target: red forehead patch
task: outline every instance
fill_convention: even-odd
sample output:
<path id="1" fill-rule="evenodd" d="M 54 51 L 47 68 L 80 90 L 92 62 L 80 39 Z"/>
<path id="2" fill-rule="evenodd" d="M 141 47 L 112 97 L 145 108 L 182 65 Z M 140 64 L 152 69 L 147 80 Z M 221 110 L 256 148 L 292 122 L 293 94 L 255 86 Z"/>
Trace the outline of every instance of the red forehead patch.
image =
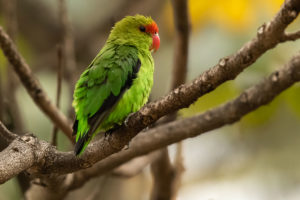
<path id="1" fill-rule="evenodd" d="M 154 21 L 150 24 L 145 26 L 146 30 L 146 32 L 153 34 L 154 34 L 158 33 L 159 29 L 158 31 L 158 26 L 157 25 Z"/>

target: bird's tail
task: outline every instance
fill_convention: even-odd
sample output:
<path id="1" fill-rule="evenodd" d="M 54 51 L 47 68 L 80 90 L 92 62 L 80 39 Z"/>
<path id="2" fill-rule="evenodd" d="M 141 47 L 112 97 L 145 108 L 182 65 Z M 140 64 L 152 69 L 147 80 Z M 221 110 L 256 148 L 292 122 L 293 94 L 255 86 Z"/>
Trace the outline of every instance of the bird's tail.
<path id="1" fill-rule="evenodd" d="M 75 145 L 74 152 L 77 155 L 75 156 L 80 156 L 84 151 L 90 142 L 93 137 L 89 137 L 89 135 L 87 134 L 83 136 L 84 137 L 79 138 Z"/>
<path id="2" fill-rule="evenodd" d="M 98 132 L 101 130 L 100 125 L 103 120 L 107 115 L 109 113 L 110 109 L 107 110 L 103 112 L 99 115 L 95 114 L 93 117 L 89 118 L 89 122 L 90 126 L 86 132 L 85 134 L 80 134 L 80 136 L 83 135 L 83 136 L 78 138 L 75 145 L 74 151 L 77 156 L 80 156 L 84 151 L 90 142 L 96 134 Z M 73 135 L 75 132 L 75 135 L 78 134 L 78 120 L 76 120 L 73 126 Z M 79 129 L 82 130 L 82 127 Z"/>

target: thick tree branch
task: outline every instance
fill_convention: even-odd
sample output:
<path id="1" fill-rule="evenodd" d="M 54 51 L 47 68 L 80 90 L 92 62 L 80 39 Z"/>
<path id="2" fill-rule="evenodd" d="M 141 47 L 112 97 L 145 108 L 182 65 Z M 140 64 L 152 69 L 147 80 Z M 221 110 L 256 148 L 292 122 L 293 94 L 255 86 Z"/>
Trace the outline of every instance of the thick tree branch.
<path id="1" fill-rule="evenodd" d="M 45 149 L 52 148 L 50 144 L 44 141 L 40 141 L 36 138 L 30 135 L 26 135 L 21 137 L 17 137 L 7 148 L 0 152 L 0 156 L 3 162 L 0 162 L 0 184 L 4 183 L 7 180 L 20 173 L 26 169 L 34 170 L 36 169 L 32 168 L 33 164 L 39 165 L 44 164 L 38 162 L 41 161 L 41 157 L 45 157 L 44 153 L 48 151 Z"/>
<path id="2" fill-rule="evenodd" d="M 0 25 L 0 45 L 5 55 L 13 67 L 27 91 L 37 105 L 52 121 L 55 124 L 67 135 L 72 142 L 73 140 L 72 135 L 72 131 L 70 123 L 61 111 L 57 109 L 57 108 L 50 100 L 47 94 L 45 93 L 37 79 L 33 75 L 31 70 L 21 55 L 20 55 L 11 39 L 9 37 L 4 31 Z"/>

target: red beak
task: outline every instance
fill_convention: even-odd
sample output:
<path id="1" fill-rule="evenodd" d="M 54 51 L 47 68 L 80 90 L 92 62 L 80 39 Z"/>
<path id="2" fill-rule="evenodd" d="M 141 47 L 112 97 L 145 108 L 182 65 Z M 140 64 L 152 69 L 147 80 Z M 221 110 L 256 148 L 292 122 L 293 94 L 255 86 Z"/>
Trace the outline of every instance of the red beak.
<path id="1" fill-rule="evenodd" d="M 156 33 L 152 35 L 153 42 L 152 43 L 151 48 L 150 46 L 150 51 L 153 50 L 154 50 L 155 53 L 158 49 L 160 45 L 160 40 L 159 35 L 160 34 Z"/>

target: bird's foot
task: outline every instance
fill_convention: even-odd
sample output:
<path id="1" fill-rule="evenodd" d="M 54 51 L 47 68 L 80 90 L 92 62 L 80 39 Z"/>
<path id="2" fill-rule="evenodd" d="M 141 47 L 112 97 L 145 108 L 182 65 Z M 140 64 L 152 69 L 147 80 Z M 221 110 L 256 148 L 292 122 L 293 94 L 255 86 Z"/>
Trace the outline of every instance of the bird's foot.
<path id="1" fill-rule="evenodd" d="M 113 127 L 105 132 L 105 137 L 113 135 L 112 134 L 112 133 L 119 129 L 121 126 L 117 124 L 116 123 Z"/>
<path id="2" fill-rule="evenodd" d="M 130 113 L 126 118 L 124 122 L 124 124 L 127 128 L 128 126 L 128 122 L 129 118 L 135 113 Z"/>

